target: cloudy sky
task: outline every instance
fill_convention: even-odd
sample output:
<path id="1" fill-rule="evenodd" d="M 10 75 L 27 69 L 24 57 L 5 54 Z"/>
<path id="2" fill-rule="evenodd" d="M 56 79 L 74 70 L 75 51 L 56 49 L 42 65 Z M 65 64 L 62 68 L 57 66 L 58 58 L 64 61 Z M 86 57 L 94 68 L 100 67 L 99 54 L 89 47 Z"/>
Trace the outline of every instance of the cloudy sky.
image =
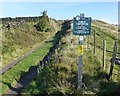
<path id="1" fill-rule="evenodd" d="M 109 23 L 118 24 L 118 3 L 116 2 L 45 2 L 47 3 L 43 2 L 5 2 L 7 3 L 3 2 L 5 3 L 1 3 L 1 10 L 0 17 L 18 17 L 23 16 L 21 17 L 28 16 L 37 16 L 41 15 L 41 12 L 45 10 L 47 11 L 49 16 L 56 19 L 71 19 L 75 16 L 81 14 L 79 13 L 84 13 L 86 17 L 92 17 L 92 19 L 97 19 L 105 21 Z"/>

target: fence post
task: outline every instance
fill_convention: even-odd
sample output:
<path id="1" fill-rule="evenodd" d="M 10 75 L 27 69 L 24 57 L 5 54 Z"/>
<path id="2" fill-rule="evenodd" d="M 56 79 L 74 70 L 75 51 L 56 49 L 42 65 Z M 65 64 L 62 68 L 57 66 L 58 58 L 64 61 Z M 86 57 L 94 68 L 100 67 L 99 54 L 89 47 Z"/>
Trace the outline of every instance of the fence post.
<path id="1" fill-rule="evenodd" d="M 88 44 L 87 42 L 88 46 L 88 50 L 89 48 L 89 35 L 88 38 Z"/>
<path id="2" fill-rule="evenodd" d="M 96 54 L 96 32 L 94 30 L 94 49 L 93 53 Z"/>
<path id="3" fill-rule="evenodd" d="M 115 40 L 114 44 L 114 48 L 112 58 L 110 69 L 109 75 L 108 76 L 108 80 L 111 78 L 114 66 L 116 56 L 117 52 L 117 40 Z"/>
<path id="4" fill-rule="evenodd" d="M 106 57 L 106 41 L 107 40 L 103 39 L 103 68 L 105 69 L 106 64 L 105 66 L 106 61 L 105 63 Z"/>

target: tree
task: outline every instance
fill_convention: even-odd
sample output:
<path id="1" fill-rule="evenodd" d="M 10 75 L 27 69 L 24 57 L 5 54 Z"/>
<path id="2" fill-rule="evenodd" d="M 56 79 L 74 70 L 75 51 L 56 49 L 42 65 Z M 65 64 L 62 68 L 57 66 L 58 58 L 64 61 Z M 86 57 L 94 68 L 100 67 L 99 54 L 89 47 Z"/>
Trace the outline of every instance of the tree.
<path id="1" fill-rule="evenodd" d="M 42 14 L 44 17 L 47 16 L 47 11 L 43 11 Z"/>
<path id="2" fill-rule="evenodd" d="M 47 15 L 47 11 L 43 11 L 42 14 L 42 16 L 41 16 L 39 21 L 36 26 L 36 27 L 38 31 L 47 32 L 49 28 L 49 17 Z"/>

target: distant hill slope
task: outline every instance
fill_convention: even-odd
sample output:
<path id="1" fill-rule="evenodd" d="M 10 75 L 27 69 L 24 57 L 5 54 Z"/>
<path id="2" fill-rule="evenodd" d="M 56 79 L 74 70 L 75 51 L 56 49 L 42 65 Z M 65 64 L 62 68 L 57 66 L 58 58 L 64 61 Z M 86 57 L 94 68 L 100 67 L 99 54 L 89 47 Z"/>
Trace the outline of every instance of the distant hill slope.
<path id="1" fill-rule="evenodd" d="M 118 31 L 118 26 L 113 25 L 99 20 L 93 20 L 92 23 L 93 26 L 96 26 L 107 31 L 108 32 L 112 35 L 113 35 L 113 34 L 117 36 L 118 34 L 117 35 Z"/>
<path id="2" fill-rule="evenodd" d="M 112 40 L 113 39 L 118 39 L 118 53 L 120 53 L 120 35 L 118 35 L 118 26 L 111 24 L 109 24 L 105 22 L 98 20 L 93 20 L 92 23 L 93 28 L 91 29 L 96 30 L 100 35 L 101 33 L 101 37 L 102 36 L 105 38 L 109 39 L 107 42 L 111 43 L 110 45 L 109 43 L 109 47 L 111 47 L 111 46 L 112 42 L 109 42 L 110 39 Z M 108 38 L 108 37 L 109 37 L 110 38 Z"/>
<path id="3" fill-rule="evenodd" d="M 50 28 L 49 32 L 43 32 L 37 31 L 34 25 L 37 24 L 40 19 L 40 17 L 19 17 L 17 18 L 2 18 L 2 25 L 1 23 L 2 29 L 2 51 L 3 61 L 3 65 L 1 66 L 0 67 L 4 67 L 7 64 L 13 60 L 24 54 L 35 47 L 39 45 L 45 40 L 48 38 L 49 38 L 55 34 L 60 28 L 61 26 L 61 22 L 63 21 L 58 21 L 54 19 L 49 18 L 49 24 L 51 25 L 49 25 L 51 29 Z"/>

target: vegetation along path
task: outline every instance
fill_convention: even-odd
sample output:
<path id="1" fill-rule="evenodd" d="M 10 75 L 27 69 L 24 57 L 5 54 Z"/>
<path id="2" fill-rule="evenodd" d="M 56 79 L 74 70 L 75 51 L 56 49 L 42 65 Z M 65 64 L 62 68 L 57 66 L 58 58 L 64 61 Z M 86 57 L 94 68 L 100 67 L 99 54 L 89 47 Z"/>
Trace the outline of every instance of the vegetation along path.
<path id="1" fill-rule="evenodd" d="M 66 32 L 67 29 L 66 26 L 67 23 L 65 23 L 62 28 L 60 32 L 59 30 L 52 39 L 52 40 L 47 41 L 46 44 L 41 45 L 43 46 L 43 47 L 37 50 L 33 53 L 33 56 L 31 53 L 31 56 L 26 57 L 25 60 L 20 61 L 24 64 L 20 66 L 20 64 L 18 64 L 14 67 L 11 69 L 13 69 L 12 71 L 10 70 L 4 74 L 3 75 L 2 77 L 4 77 L 1 83 L 2 83 L 2 85 L 3 89 L 2 87 L 3 92 L 1 93 L 6 94 L 6 93 L 9 94 L 20 94 L 20 93 L 24 87 L 30 83 L 32 79 L 33 80 L 38 74 L 37 67 L 39 63 L 39 61 L 43 59 L 53 46 L 55 47 L 56 44 Z M 24 66 L 28 66 L 27 69 L 23 70 L 24 68 Z M 5 79 L 6 75 L 9 79 L 10 78 L 9 82 L 8 79 Z M 28 65 L 30 64 L 29 63 L 38 63 L 36 64 Z M 30 62 L 30 59 L 28 62 L 28 58 L 29 59 L 31 58 L 32 61 Z M 23 69 L 21 70 L 17 69 L 20 67 Z M 36 61 L 34 62 L 34 59 L 38 61 Z M 36 56 L 37 58 L 37 59 L 35 58 Z M 25 64 L 23 63 L 24 61 L 25 63 Z M 12 74 L 13 73 L 15 74 Z M 13 75 L 10 75 L 11 74 Z"/>
<path id="2" fill-rule="evenodd" d="M 44 42 L 43 44 L 30 51 L 23 56 L 22 56 L 15 60 L 10 63 L 2 69 L 0 71 L 0 75 L 2 75 L 3 74 L 11 68 L 15 66 L 17 64 L 22 60 L 31 54 L 45 45 L 47 43 Z M 50 37 L 47 41 L 51 40 L 51 39 Z"/>

